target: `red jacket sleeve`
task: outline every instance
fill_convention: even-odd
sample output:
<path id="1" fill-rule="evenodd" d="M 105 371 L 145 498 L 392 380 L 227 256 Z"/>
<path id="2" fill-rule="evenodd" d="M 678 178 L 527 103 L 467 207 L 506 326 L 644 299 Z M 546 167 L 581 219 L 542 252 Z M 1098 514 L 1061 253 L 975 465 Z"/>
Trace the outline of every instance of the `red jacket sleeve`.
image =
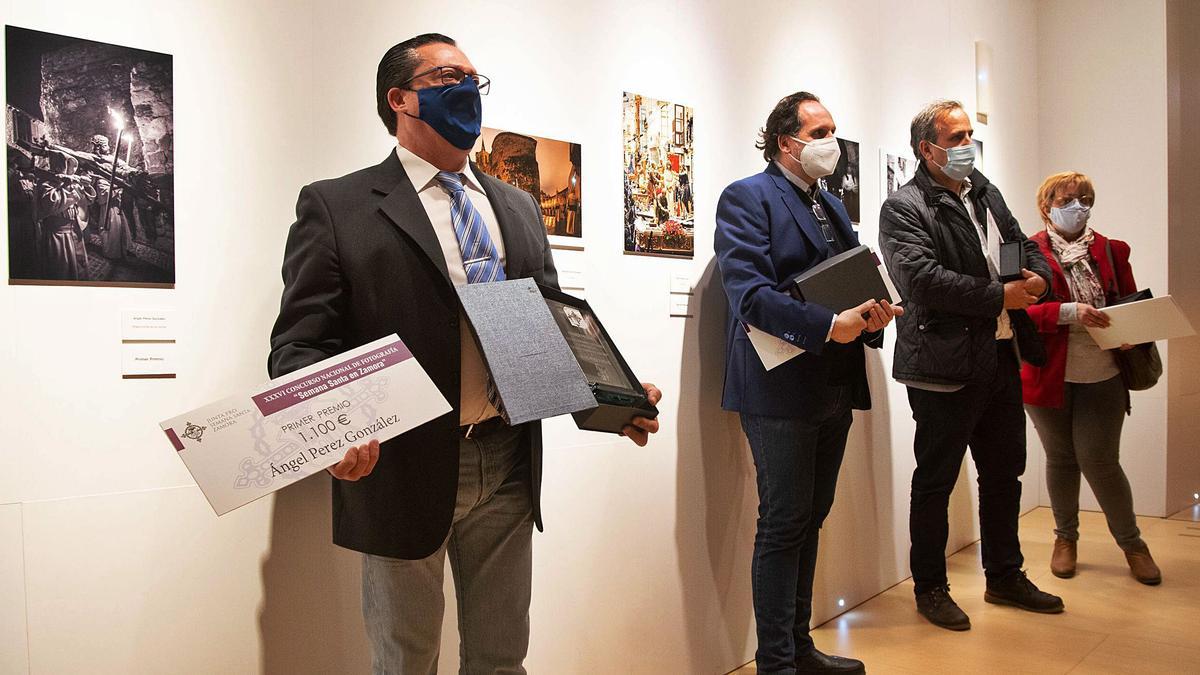
<path id="1" fill-rule="evenodd" d="M 1034 322 L 1039 332 L 1044 333 L 1056 333 L 1059 328 L 1058 320 L 1062 303 L 1061 301 L 1049 301 L 1037 304 L 1027 307 L 1026 311 Z"/>
<path id="2" fill-rule="evenodd" d="M 1033 321 L 1039 332 L 1045 334 L 1053 334 L 1058 332 L 1060 327 L 1058 323 L 1062 301 L 1047 299 L 1055 297 L 1069 297 L 1066 290 L 1060 285 L 1061 274 L 1057 272 L 1058 265 L 1047 239 L 1047 236 L 1043 230 L 1029 238 L 1037 244 L 1041 253 L 1051 267 L 1052 271 L 1045 300 L 1027 308 L 1026 311 Z"/>

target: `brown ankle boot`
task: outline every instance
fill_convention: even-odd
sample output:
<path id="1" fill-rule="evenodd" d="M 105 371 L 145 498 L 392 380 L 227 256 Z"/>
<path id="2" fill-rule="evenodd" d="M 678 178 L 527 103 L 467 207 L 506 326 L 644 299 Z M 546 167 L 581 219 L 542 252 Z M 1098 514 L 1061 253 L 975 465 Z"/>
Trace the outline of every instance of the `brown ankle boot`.
<path id="1" fill-rule="evenodd" d="M 1148 585 L 1158 585 L 1161 581 L 1161 571 L 1152 558 L 1147 546 L 1143 541 L 1136 548 L 1125 551 L 1125 556 L 1133 577 L 1139 582 Z"/>
<path id="2" fill-rule="evenodd" d="M 1050 567 L 1052 572 L 1058 578 L 1072 578 L 1076 572 L 1077 550 L 1077 542 L 1059 537 L 1055 540 Z"/>

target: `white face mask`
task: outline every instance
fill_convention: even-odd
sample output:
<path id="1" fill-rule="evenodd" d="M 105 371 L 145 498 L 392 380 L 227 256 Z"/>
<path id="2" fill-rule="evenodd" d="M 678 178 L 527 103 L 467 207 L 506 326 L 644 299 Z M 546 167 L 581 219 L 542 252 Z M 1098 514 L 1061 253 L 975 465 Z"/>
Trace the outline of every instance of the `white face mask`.
<path id="1" fill-rule="evenodd" d="M 788 154 L 799 163 L 803 171 L 813 179 L 819 179 L 831 175 L 835 170 L 841 155 L 840 147 L 836 138 L 832 136 L 808 141 L 804 141 L 793 136 L 787 137 L 805 146 L 798 157 L 789 152 Z"/>
<path id="2" fill-rule="evenodd" d="M 1076 199 L 1063 207 L 1051 207 L 1050 212 L 1050 220 L 1058 230 L 1066 234 L 1074 235 L 1083 230 L 1087 223 L 1090 216 L 1090 207 L 1082 204 Z"/>

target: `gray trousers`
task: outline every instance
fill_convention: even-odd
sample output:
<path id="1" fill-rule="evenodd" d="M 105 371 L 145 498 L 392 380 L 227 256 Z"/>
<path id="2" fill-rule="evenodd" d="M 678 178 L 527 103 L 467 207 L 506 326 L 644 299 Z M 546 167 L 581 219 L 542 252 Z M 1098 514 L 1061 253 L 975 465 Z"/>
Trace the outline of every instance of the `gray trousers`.
<path id="1" fill-rule="evenodd" d="M 373 672 L 379 675 L 432 675 L 437 673 L 444 605 L 443 585 L 445 560 L 448 553 L 456 594 L 460 645 L 460 674 L 525 674 L 523 662 L 528 650 L 532 562 L 532 510 L 529 459 L 520 446 L 522 431 L 506 428 L 479 439 L 461 440 L 458 492 L 451 530 L 441 548 L 423 560 L 407 560 L 364 554 L 362 572 L 362 604 L 367 633 L 373 649 Z"/>
<path id="2" fill-rule="evenodd" d="M 1046 453 L 1046 480 L 1058 537 L 1073 541 L 1078 541 L 1080 476 L 1086 478 L 1106 518 L 1109 530 L 1119 546 L 1126 551 L 1142 543 L 1134 512 L 1130 484 L 1119 462 L 1120 438 L 1126 410 L 1127 394 L 1119 375 L 1098 383 L 1065 383 L 1064 406 L 1060 409 L 1025 405 L 1026 409 L 1033 422 Z"/>

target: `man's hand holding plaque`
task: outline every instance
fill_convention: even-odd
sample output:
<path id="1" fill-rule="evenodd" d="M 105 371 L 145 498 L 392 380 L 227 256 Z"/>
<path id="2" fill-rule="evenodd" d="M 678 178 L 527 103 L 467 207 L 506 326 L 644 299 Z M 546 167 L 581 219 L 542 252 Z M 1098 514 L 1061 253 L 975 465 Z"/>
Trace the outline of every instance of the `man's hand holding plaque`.
<path id="1" fill-rule="evenodd" d="M 644 447 L 648 442 L 650 434 L 658 433 L 659 427 L 659 420 L 638 416 L 633 419 L 630 424 L 623 428 L 622 433 L 640 447 Z M 641 383 L 650 405 L 655 406 L 661 400 L 662 394 L 661 390 L 652 383 Z"/>

